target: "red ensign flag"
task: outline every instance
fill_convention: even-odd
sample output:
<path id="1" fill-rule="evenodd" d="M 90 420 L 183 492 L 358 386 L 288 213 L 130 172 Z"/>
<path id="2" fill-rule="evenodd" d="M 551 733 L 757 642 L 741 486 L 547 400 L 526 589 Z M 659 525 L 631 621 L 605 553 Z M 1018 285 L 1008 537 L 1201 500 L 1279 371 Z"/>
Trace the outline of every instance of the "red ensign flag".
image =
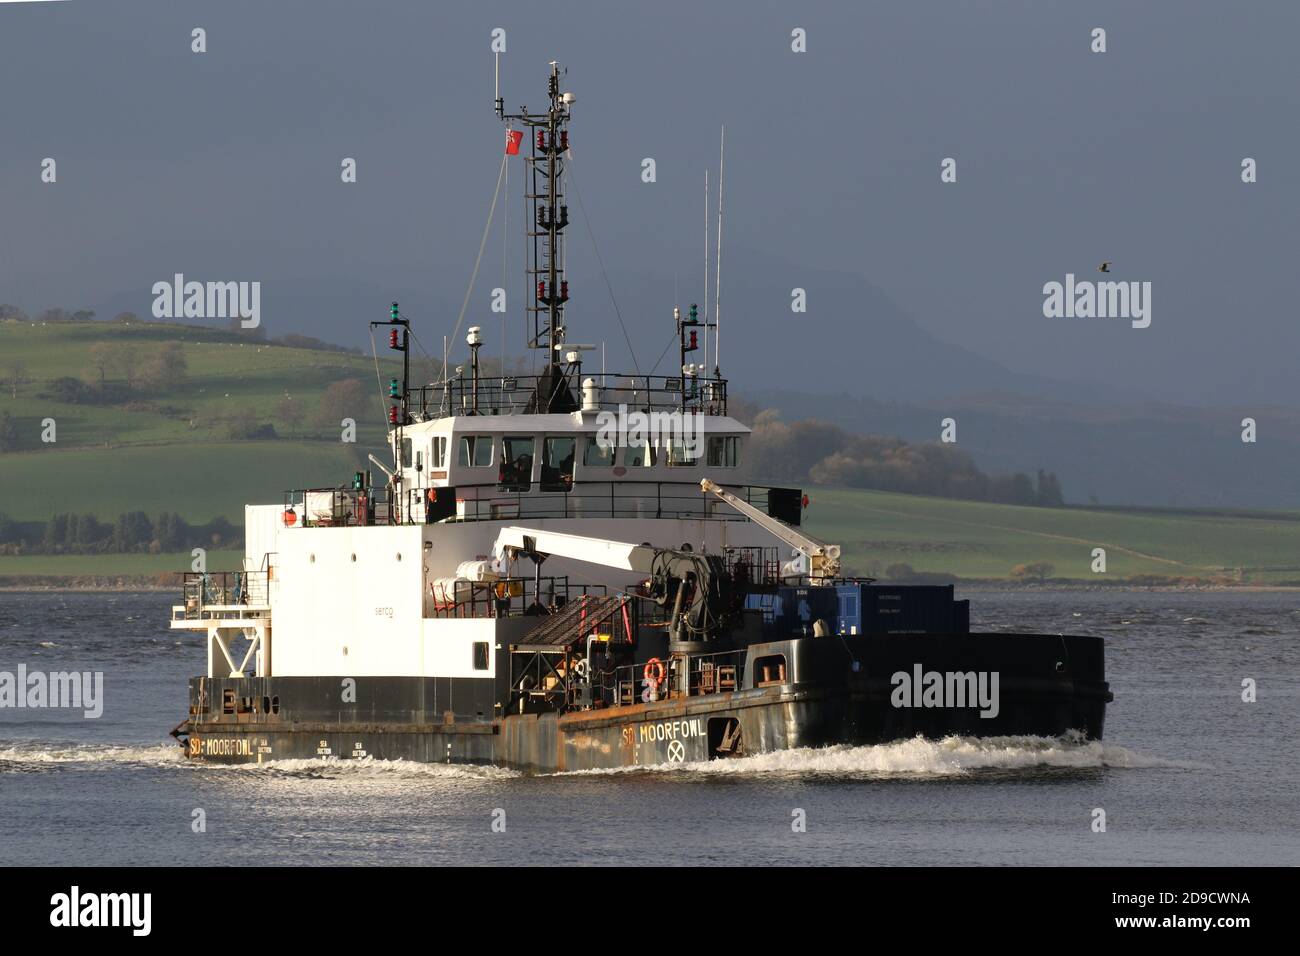
<path id="1" fill-rule="evenodd" d="M 520 150 L 520 145 L 523 135 L 522 131 L 507 130 L 506 154 L 513 155 L 517 155 Z"/>

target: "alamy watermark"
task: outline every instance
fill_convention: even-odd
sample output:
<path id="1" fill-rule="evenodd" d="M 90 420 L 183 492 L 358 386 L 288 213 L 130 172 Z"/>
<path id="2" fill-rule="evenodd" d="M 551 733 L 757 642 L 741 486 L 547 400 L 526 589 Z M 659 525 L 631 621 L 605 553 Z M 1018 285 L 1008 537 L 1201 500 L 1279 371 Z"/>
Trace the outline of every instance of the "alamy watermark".
<path id="1" fill-rule="evenodd" d="M 79 886 L 73 885 L 68 893 L 56 893 L 51 898 L 50 926 L 58 928 L 99 927 L 131 928 L 134 937 L 150 936 L 152 894 L 147 892 L 107 893 L 82 892 Z"/>
<path id="2" fill-rule="evenodd" d="M 971 671 L 965 672 L 924 671 L 920 663 L 914 665 L 913 672 L 897 671 L 891 677 L 891 704 L 896 708 L 980 708 L 980 718 L 995 718 L 1000 710 L 999 688 L 1000 672 Z"/>
<path id="3" fill-rule="evenodd" d="M 19 664 L 15 672 L 0 670 L 0 709 L 82 709 L 84 718 L 97 719 L 103 714 L 103 672 L 54 672 L 28 671 L 25 664 Z"/>
<path id="4" fill-rule="evenodd" d="M 684 412 L 680 410 L 643 412 L 638 410 L 629 411 L 625 404 L 620 404 L 617 411 L 601 410 L 596 415 L 597 432 L 596 443 L 601 450 L 607 451 L 619 447 L 653 447 L 670 450 L 670 454 L 689 460 L 698 460 L 704 454 L 704 415 L 699 412 Z"/>
<path id="5" fill-rule="evenodd" d="M 186 281 L 183 274 L 177 272 L 171 281 L 158 281 L 152 287 L 153 300 L 152 313 L 155 318 L 164 319 L 187 318 L 214 319 L 239 319 L 242 327 L 248 329 L 260 326 L 260 281 Z"/>
<path id="6" fill-rule="evenodd" d="M 1064 283 L 1052 280 L 1043 286 L 1043 315 L 1048 318 L 1113 318 L 1130 319 L 1133 328 L 1148 328 L 1151 323 L 1151 281 L 1137 282 L 1075 280 L 1074 273 L 1067 273 Z"/>

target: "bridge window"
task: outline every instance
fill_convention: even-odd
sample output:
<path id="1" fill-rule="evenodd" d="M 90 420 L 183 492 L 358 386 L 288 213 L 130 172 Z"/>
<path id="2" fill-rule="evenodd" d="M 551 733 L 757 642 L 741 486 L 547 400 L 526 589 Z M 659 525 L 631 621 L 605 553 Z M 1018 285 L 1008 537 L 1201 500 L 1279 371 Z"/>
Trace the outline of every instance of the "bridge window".
<path id="1" fill-rule="evenodd" d="M 446 468 L 446 453 L 448 441 L 447 437 L 434 437 L 432 445 L 432 452 L 430 462 L 430 468 Z"/>
<path id="2" fill-rule="evenodd" d="M 575 437 L 546 437 L 544 441 L 544 451 L 541 475 L 541 491 L 568 491 L 572 489 L 576 442 Z"/>
<path id="3" fill-rule="evenodd" d="M 587 438 L 585 447 L 583 463 L 585 467 L 613 467 L 615 453 L 613 444 L 606 444 L 603 448 L 596 438 Z"/>
<path id="4" fill-rule="evenodd" d="M 473 668 L 480 671 L 489 669 L 489 642 L 473 642 Z"/>
<path id="5" fill-rule="evenodd" d="M 646 467 L 652 467 L 656 464 L 657 458 L 656 449 L 645 443 L 639 443 L 624 447 L 621 454 L 624 466 L 629 468 Z"/>
<path id="6" fill-rule="evenodd" d="M 738 440 L 736 436 L 710 436 L 708 440 L 707 463 L 709 467 L 736 467 L 738 463 Z"/>
<path id="7" fill-rule="evenodd" d="M 668 446 L 666 464 L 670 467 L 689 467 L 698 465 L 699 461 L 698 454 L 698 445 L 674 439 Z"/>
<path id="8" fill-rule="evenodd" d="M 486 467 L 492 464 L 492 449 L 493 443 L 490 436 L 462 436 L 459 443 L 458 464 L 462 467 Z"/>
<path id="9" fill-rule="evenodd" d="M 534 458 L 534 439 L 530 436 L 510 436 L 503 438 L 503 453 L 499 471 L 499 486 L 500 490 L 527 491 L 531 488 L 532 465 Z"/>
<path id="10" fill-rule="evenodd" d="M 409 468 L 412 466 L 412 452 L 413 446 L 412 439 L 408 438 L 404 438 L 401 443 L 401 459 L 402 467 Z"/>

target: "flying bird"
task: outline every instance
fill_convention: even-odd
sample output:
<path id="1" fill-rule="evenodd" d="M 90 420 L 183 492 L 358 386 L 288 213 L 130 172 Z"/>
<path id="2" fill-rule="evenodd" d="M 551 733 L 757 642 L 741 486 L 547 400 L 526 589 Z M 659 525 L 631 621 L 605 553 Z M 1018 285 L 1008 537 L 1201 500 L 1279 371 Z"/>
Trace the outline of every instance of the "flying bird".
<path id="1" fill-rule="evenodd" d="M 1104 273 L 1109 273 L 1110 269 L 1111 261 L 1107 260 L 1102 262 L 1098 267 L 1098 271 Z"/>

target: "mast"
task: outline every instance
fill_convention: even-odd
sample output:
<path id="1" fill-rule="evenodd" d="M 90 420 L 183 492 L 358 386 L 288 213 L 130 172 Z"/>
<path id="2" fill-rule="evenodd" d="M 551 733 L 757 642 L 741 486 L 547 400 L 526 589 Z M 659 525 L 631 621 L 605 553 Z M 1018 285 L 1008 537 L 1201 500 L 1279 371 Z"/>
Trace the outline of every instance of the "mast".
<path id="1" fill-rule="evenodd" d="M 501 97 L 496 100 L 497 114 L 503 121 L 518 122 L 530 130 L 530 154 L 525 157 L 529 172 L 526 196 L 530 209 L 528 232 L 530 251 L 526 269 L 532 283 L 533 300 L 525 309 L 532 320 L 527 347 L 547 352 L 545 371 L 539 383 L 533 410 L 540 412 L 569 411 L 576 406 L 561 364 L 565 335 L 563 312 L 569 297 L 568 283 L 564 273 L 563 233 L 569 222 L 568 209 L 563 190 L 565 155 L 569 147 L 567 125 L 574 96 L 560 90 L 560 67 L 552 60 L 548 86 L 549 107 L 543 113 L 531 113 L 525 105 L 516 113 L 506 115 Z"/>
<path id="2" fill-rule="evenodd" d="M 404 428 L 411 423 L 410 354 L 410 321 L 401 315 L 398 302 L 392 302 L 388 321 L 373 321 L 369 323 L 373 336 L 373 329 L 380 326 L 389 326 L 389 349 L 402 352 L 403 366 L 401 383 L 395 378 L 389 380 L 388 402 L 387 422 L 392 428 L 392 449 L 394 464 L 394 473 L 400 477 L 402 464 L 400 452 Z"/>

